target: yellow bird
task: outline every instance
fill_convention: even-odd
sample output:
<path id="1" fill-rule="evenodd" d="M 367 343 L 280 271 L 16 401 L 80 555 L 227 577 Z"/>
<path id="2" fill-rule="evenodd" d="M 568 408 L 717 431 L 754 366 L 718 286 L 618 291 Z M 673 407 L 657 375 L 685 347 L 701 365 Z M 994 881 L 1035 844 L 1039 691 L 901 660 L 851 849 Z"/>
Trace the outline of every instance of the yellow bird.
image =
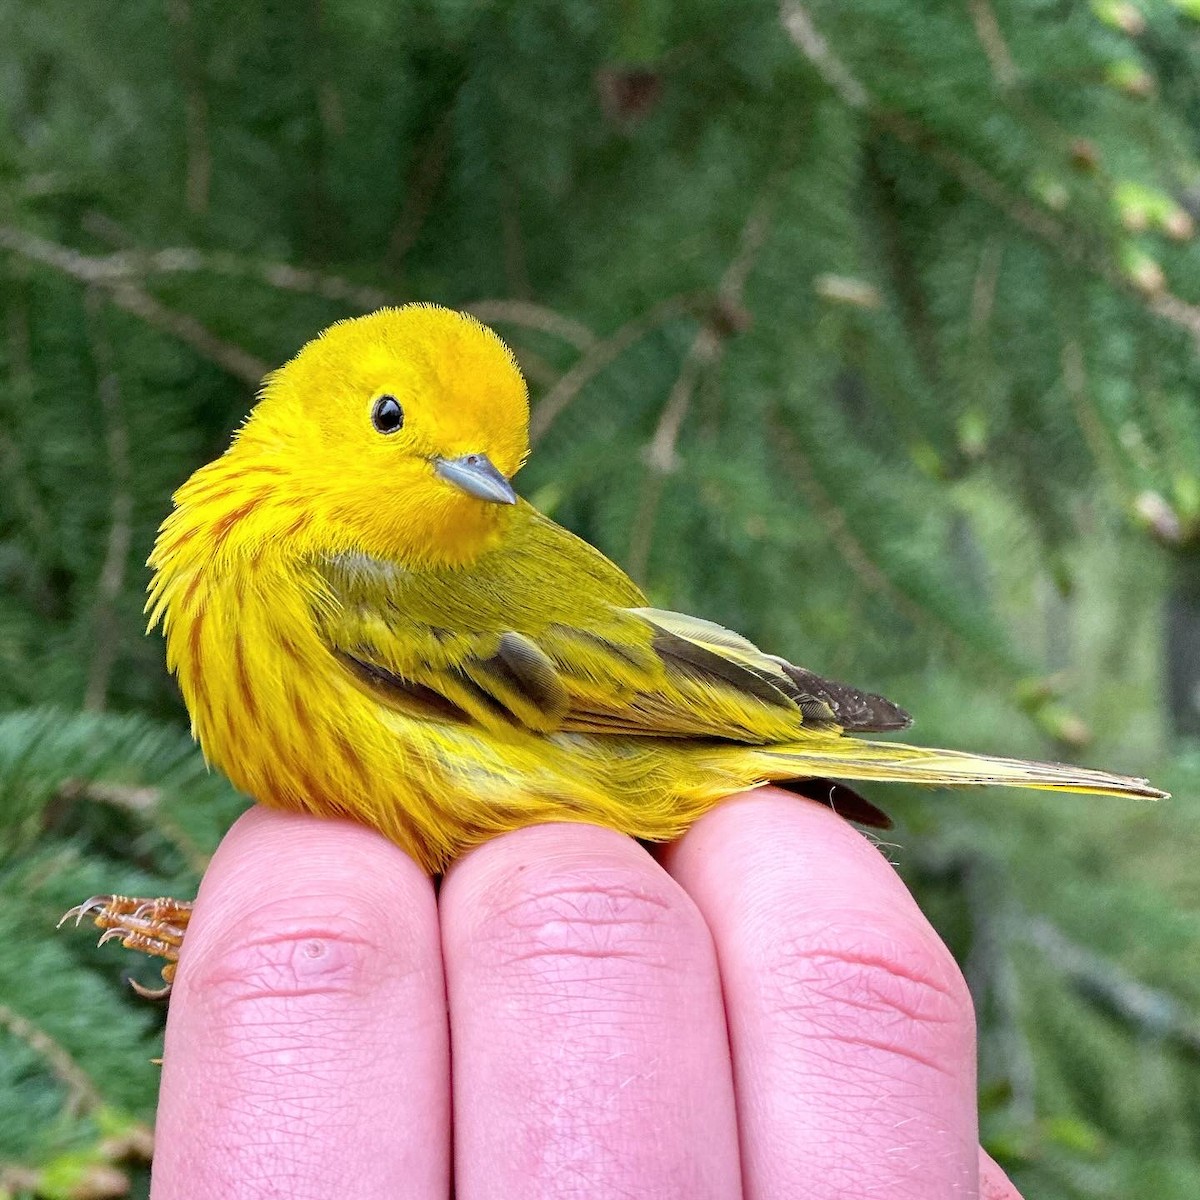
<path id="1" fill-rule="evenodd" d="M 151 555 L 150 626 L 165 629 L 168 667 L 176 674 L 204 754 L 245 793 L 268 806 L 357 819 L 396 841 L 430 872 L 490 836 L 540 821 L 591 821 L 644 839 L 673 839 L 722 798 L 772 780 L 823 800 L 854 819 L 887 825 L 883 814 L 835 779 L 958 785 L 998 784 L 1071 791 L 1162 796 L 1144 780 L 1078 768 L 864 740 L 857 735 L 904 728 L 909 717 L 885 699 L 819 677 L 706 620 L 650 607 L 637 586 L 608 559 L 518 498 L 510 481 L 529 453 L 527 390 L 513 356 L 497 335 L 466 314 L 415 304 L 337 323 L 267 379 L 259 402 L 223 456 L 200 469 L 180 488 Z M 111 936 L 173 960 L 188 906 L 99 896 L 73 912 L 93 914 Z"/>

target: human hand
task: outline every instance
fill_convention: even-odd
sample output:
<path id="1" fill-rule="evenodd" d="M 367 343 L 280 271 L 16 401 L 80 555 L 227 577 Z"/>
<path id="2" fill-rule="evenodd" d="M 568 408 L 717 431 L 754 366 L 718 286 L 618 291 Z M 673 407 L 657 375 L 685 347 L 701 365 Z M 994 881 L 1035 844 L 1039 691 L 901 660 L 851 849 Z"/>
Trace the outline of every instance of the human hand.
<path id="1" fill-rule="evenodd" d="M 457 1200 L 606 1197 L 779 1200 L 879 1196 L 889 1200 L 1020 1199 L 977 1143 L 973 1010 L 956 964 L 883 856 L 853 828 L 818 804 L 764 788 L 720 805 L 657 861 L 633 840 L 582 824 L 532 827 L 490 841 L 452 866 L 439 892 L 404 853 L 363 826 L 259 810 L 244 815 L 219 848 L 199 893 L 174 987 L 167 1028 L 152 1193 L 155 1200 L 239 1200 L 253 1196 L 447 1199 L 452 1174 Z"/>

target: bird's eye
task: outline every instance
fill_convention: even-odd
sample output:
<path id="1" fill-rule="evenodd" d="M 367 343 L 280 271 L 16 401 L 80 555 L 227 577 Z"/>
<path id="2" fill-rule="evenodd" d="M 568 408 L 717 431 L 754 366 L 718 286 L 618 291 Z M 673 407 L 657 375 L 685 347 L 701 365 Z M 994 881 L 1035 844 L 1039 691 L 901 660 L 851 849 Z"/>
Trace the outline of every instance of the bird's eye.
<path id="1" fill-rule="evenodd" d="M 375 402 L 372 411 L 372 423 L 377 431 L 384 434 L 392 434 L 402 428 L 404 421 L 403 409 L 397 400 L 391 395 L 380 396 Z"/>

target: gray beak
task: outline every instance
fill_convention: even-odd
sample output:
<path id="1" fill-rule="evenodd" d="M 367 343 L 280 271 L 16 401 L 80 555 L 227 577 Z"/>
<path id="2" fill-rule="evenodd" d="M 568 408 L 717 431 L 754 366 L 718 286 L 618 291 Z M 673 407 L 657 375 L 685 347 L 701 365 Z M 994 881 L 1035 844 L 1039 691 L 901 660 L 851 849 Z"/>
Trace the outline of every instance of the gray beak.
<path id="1" fill-rule="evenodd" d="M 509 481 L 491 462 L 485 454 L 473 453 L 454 459 L 434 458 L 432 462 L 437 475 L 472 496 L 488 502 L 512 505 L 516 503 L 517 496 Z"/>

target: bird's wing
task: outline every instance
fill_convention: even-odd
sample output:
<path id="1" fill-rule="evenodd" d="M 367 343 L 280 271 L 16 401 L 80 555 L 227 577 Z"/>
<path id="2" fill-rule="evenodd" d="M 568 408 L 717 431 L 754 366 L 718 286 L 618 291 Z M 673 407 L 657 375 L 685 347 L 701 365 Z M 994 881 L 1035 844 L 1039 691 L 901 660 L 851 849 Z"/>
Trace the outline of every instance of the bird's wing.
<path id="1" fill-rule="evenodd" d="M 385 703 L 429 718 L 476 722 L 490 727 L 518 725 L 537 732 L 582 732 L 718 738 L 760 743 L 802 738 L 805 731 L 873 731 L 905 727 L 908 715 L 884 699 L 830 681 L 761 651 L 741 636 L 709 621 L 647 607 L 638 587 L 598 551 L 523 504 L 519 533 L 466 568 L 409 571 L 385 561 L 351 553 L 319 561 L 313 611 L 319 634 L 348 670 Z"/>

